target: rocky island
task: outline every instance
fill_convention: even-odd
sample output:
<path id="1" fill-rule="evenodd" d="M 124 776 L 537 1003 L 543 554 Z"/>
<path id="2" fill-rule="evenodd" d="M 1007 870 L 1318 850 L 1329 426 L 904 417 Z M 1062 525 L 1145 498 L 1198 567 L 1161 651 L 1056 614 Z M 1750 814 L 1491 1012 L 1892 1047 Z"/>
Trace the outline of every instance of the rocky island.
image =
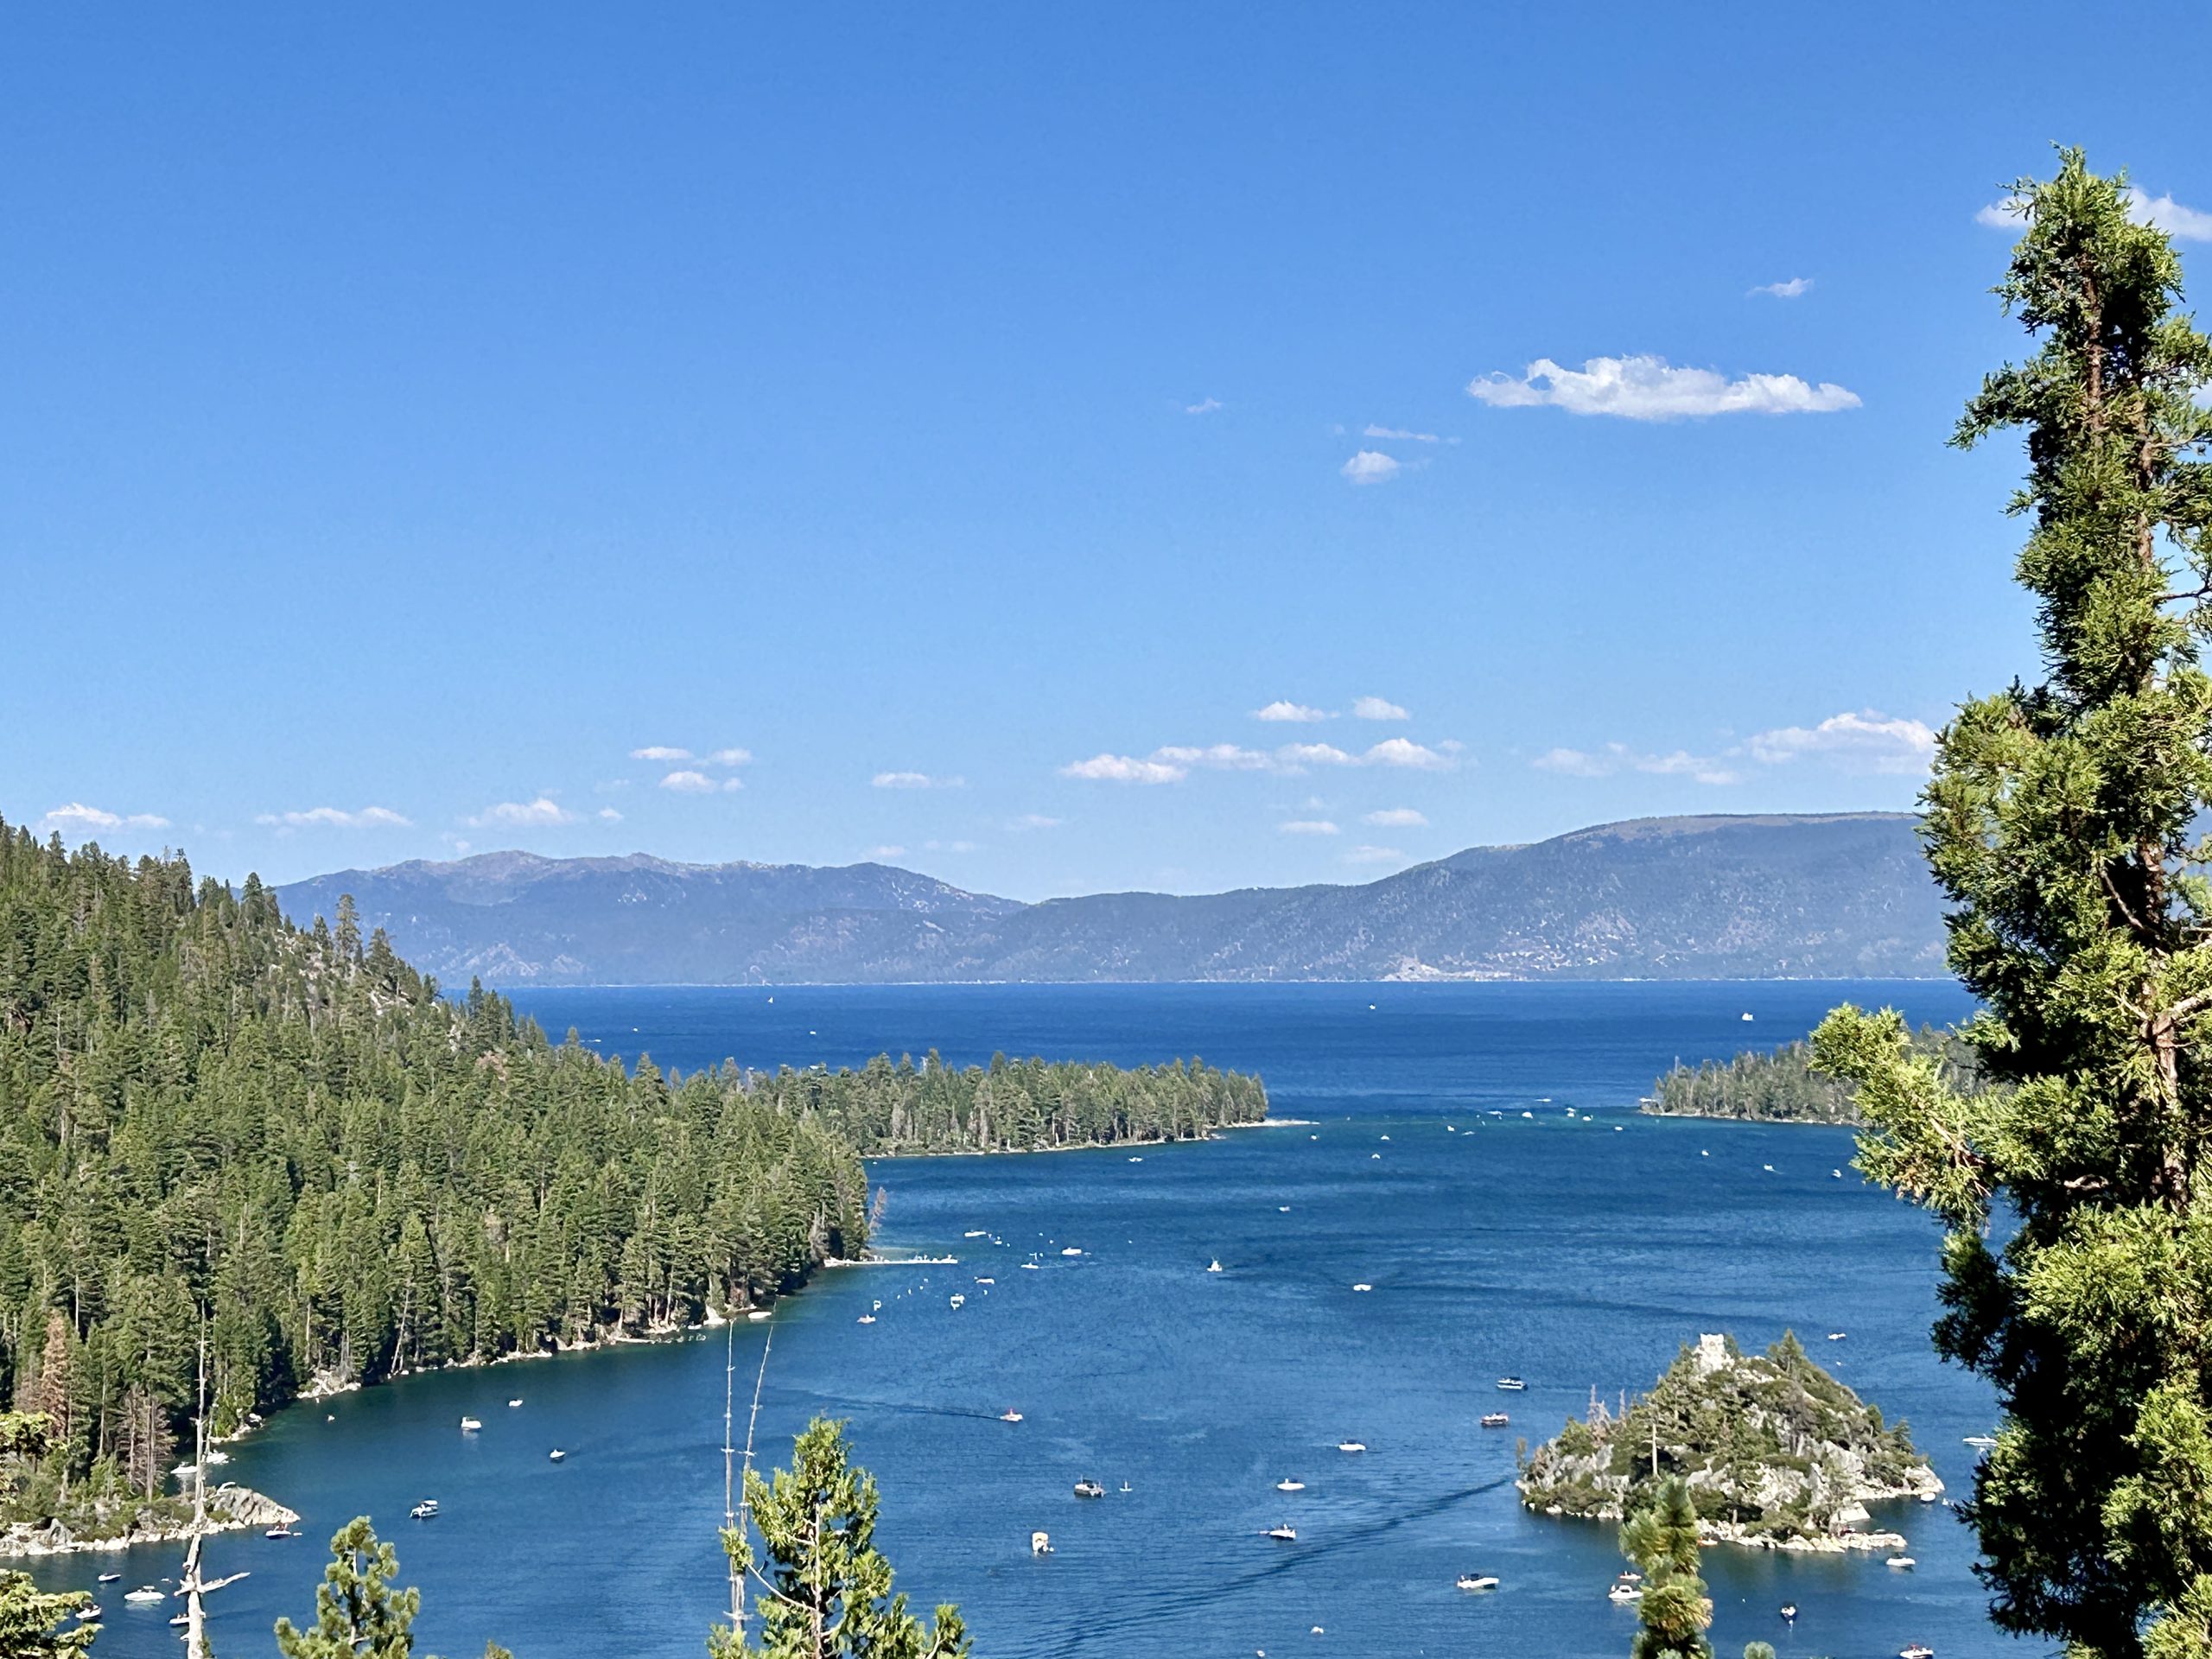
<path id="1" fill-rule="evenodd" d="M 1746 1355 L 1726 1335 L 1707 1334 L 1683 1350 L 1650 1391 L 1612 1413 L 1593 1393 L 1590 1412 L 1523 1459 L 1517 1484 L 1524 1505 L 1544 1513 L 1616 1522 L 1637 1505 L 1646 1485 L 1672 1475 L 1687 1480 L 1706 1541 L 1803 1551 L 1897 1550 L 1906 1541 L 1894 1531 L 1865 1530 L 1869 1503 L 1903 1499 L 1935 1500 L 1943 1485 L 1914 1446 L 1904 1424 L 1885 1425 L 1879 1411 L 1812 1361 L 1793 1334 L 1786 1334 L 1763 1355 Z"/>

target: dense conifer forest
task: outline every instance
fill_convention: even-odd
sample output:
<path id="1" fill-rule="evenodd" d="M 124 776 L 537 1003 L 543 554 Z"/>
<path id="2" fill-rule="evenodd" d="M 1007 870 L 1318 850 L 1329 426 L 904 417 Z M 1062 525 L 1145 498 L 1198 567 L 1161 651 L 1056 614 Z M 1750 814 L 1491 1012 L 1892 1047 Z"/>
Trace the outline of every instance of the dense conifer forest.
<path id="1" fill-rule="evenodd" d="M 860 1072 L 753 1074 L 728 1065 L 681 1078 L 557 1044 L 481 988 L 448 1000 L 340 904 L 335 925 L 293 926 L 264 884 L 196 880 L 182 857 L 121 860 L 0 824 L 0 1398 L 47 1420 L 42 1456 L 4 1459 L 8 1519 L 41 1518 L 70 1497 L 158 1492 L 193 1407 L 200 1334 L 207 1338 L 211 1429 L 226 1433 L 306 1389 L 685 1324 L 794 1288 L 823 1261 L 861 1254 L 870 1228 L 861 1153 L 1040 1147 L 1188 1135 L 1265 1113 L 1257 1081 L 1181 1064 L 1148 1070 L 1005 1062 L 959 1072 L 880 1060 Z"/>
<path id="2" fill-rule="evenodd" d="M 1746 1051 L 1726 1063 L 1707 1061 L 1693 1068 L 1679 1063 L 1656 1083 L 1643 1109 L 1653 1114 L 1756 1121 L 1855 1125 L 1861 1122 L 1853 1084 L 1815 1070 L 1810 1044 L 1798 1039 L 1772 1051 Z M 1951 1087 L 1966 1091 L 1980 1086 L 1980 1071 L 1972 1050 L 1955 1033 L 1928 1026 L 1914 1035 L 1914 1048 L 1939 1061 Z"/>

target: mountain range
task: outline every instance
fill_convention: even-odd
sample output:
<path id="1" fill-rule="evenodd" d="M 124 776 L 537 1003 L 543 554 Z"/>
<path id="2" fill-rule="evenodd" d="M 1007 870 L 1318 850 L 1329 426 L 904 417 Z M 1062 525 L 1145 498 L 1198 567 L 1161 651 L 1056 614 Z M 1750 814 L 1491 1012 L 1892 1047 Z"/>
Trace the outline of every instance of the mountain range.
<path id="1" fill-rule="evenodd" d="M 1530 844 L 1475 848 L 1364 884 L 1247 889 L 1200 896 L 1125 892 L 1027 903 L 964 891 L 932 878 L 884 865 L 681 864 L 646 855 L 555 859 L 515 850 L 334 873 L 276 889 L 295 919 L 334 916 L 340 894 L 352 894 L 364 929 L 383 926 L 399 952 L 445 983 L 530 984 L 1357 980 L 1446 978 L 1726 978 L 1936 976 L 1943 972 L 1941 906 L 1907 814 L 1658 817 L 1596 826 Z"/>

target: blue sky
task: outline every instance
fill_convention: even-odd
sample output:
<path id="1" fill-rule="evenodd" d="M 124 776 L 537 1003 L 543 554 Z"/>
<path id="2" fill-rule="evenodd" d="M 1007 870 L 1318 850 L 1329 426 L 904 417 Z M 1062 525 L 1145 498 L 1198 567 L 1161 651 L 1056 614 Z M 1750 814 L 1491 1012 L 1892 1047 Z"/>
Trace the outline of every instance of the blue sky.
<path id="1" fill-rule="evenodd" d="M 23 14 L 0 61 L 0 385 L 2 815 L 125 849 L 181 845 L 207 871 L 276 877 L 499 847 L 825 863 L 880 857 L 1010 895 L 1368 879 L 1419 859 L 1637 814 L 1906 807 L 1948 708 L 2035 666 L 2002 507 L 2018 454 L 1956 454 L 1942 441 L 1982 370 L 2021 348 L 1990 298 L 2009 239 L 1975 216 L 2063 139 L 2131 171 L 2194 260 L 2211 260 L 2212 169 L 2196 115 L 2212 17 L 2195 8 L 1121 7 L 673 9 L 644 22 L 602 7 Z M 2074 76 L 2063 59 L 2101 29 L 2129 73 Z"/>

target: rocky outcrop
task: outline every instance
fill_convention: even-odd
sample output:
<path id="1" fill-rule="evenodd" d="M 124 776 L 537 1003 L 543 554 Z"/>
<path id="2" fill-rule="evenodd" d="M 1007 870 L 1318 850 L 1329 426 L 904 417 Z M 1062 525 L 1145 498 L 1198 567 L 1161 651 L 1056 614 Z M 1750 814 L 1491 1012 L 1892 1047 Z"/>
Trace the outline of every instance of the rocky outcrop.
<path id="1" fill-rule="evenodd" d="M 1615 1414 L 1593 1393 L 1590 1412 L 1525 1459 L 1517 1484 L 1525 1505 L 1546 1513 L 1616 1522 L 1640 1502 L 1643 1489 L 1656 1477 L 1680 1476 L 1688 1480 L 1707 1541 L 1807 1551 L 1901 1550 L 1905 1540 L 1894 1531 L 1866 1529 L 1872 1503 L 1937 1497 L 1943 1484 L 1914 1447 L 1904 1423 L 1885 1426 L 1879 1411 L 1812 1361 L 1792 1334 L 1760 1355 L 1745 1355 L 1725 1335 L 1706 1335 L 1685 1348 L 1652 1389 Z"/>
<path id="2" fill-rule="evenodd" d="M 180 1499 L 166 1498 L 98 1503 L 73 1512 L 68 1520 L 58 1517 L 37 1523 L 18 1522 L 0 1530 L 0 1558 L 121 1549 L 137 1545 L 184 1540 L 194 1531 L 190 1507 Z M 294 1511 L 257 1491 L 227 1483 L 207 1494 L 207 1530 L 216 1532 L 293 1526 L 301 1517 Z"/>

